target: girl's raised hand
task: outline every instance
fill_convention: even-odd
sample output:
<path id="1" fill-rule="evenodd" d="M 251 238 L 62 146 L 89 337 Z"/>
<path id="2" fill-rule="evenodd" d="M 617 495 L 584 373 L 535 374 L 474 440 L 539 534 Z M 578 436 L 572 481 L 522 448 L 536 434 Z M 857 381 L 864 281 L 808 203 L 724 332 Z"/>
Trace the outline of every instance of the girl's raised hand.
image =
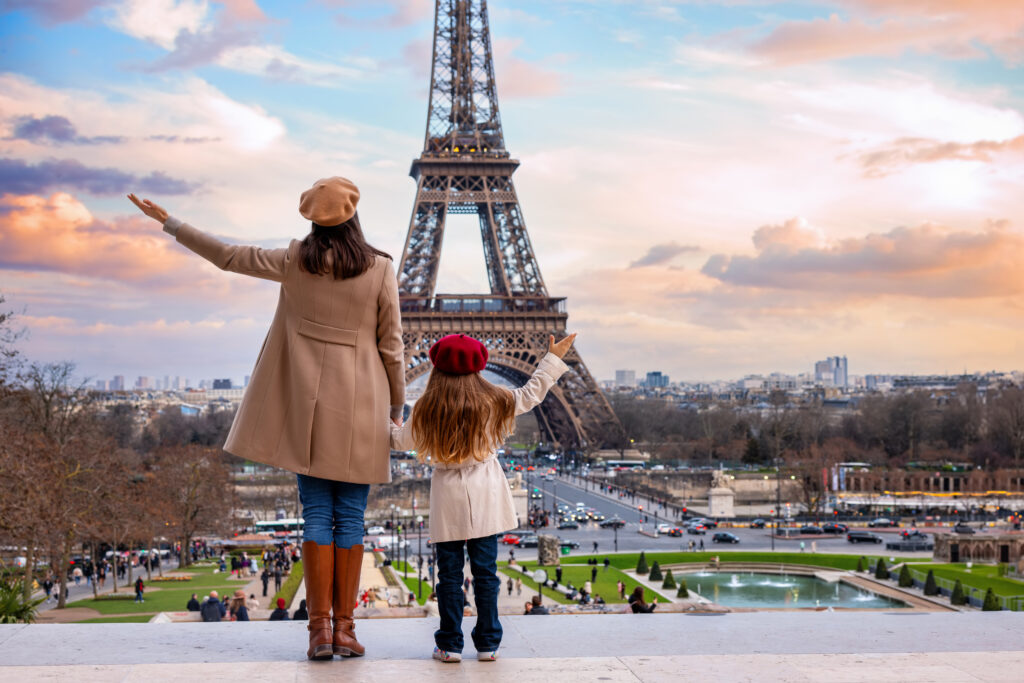
<path id="1" fill-rule="evenodd" d="M 146 215 L 164 224 L 168 217 L 168 212 L 158 205 L 147 199 L 140 200 L 135 194 L 128 194 L 128 198 Z"/>
<path id="2" fill-rule="evenodd" d="M 556 342 L 553 335 L 549 335 L 549 343 L 548 352 L 553 354 L 560 358 L 564 358 L 564 357 L 571 347 L 577 335 L 574 333 Z"/>

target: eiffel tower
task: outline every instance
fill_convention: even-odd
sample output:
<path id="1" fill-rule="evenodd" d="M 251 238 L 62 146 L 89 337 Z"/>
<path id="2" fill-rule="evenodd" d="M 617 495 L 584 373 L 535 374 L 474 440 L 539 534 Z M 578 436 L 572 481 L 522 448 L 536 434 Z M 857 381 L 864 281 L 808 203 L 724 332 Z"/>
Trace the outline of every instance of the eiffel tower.
<path id="1" fill-rule="evenodd" d="M 490 351 L 487 369 L 518 386 L 527 380 L 547 347 L 548 335 L 565 336 L 567 319 L 565 299 L 549 297 L 528 236 L 511 176 L 520 164 L 507 152 L 501 127 L 491 49 L 486 0 L 437 0 L 436 7 L 429 108 L 423 152 L 412 164 L 410 174 L 417 182 L 417 194 L 399 270 L 399 281 L 408 383 L 429 372 L 428 349 L 445 334 L 462 333 L 482 339 Z M 574 348 L 565 359 L 570 369 L 535 411 L 543 439 L 561 449 L 591 451 L 608 444 L 624 444 L 624 432 L 612 409 Z M 435 293 L 446 216 L 450 214 L 476 214 L 479 221 L 490 288 L 489 294 L 455 295 Z"/>

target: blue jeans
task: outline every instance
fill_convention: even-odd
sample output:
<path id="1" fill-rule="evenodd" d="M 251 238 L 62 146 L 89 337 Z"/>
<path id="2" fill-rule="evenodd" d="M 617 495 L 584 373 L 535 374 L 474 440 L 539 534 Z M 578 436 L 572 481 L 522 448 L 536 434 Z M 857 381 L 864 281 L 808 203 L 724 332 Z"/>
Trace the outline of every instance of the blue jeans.
<path id="1" fill-rule="evenodd" d="M 303 508 L 304 529 L 303 538 L 321 545 L 329 545 L 333 542 L 336 547 L 347 548 L 363 543 L 364 517 L 369 488 L 369 484 L 358 484 L 329 480 L 301 474 L 297 474 L 299 493 Z"/>
<path id="2" fill-rule="evenodd" d="M 451 652 L 463 652 L 464 639 L 461 627 L 466 596 L 463 589 L 464 546 L 467 545 L 477 611 L 477 622 L 470 635 L 476 648 L 479 652 L 496 650 L 500 644 L 503 631 L 498 618 L 497 601 L 501 583 L 496 574 L 497 535 L 466 540 L 436 543 L 438 579 L 436 589 L 440 618 L 440 627 L 435 633 L 435 643 L 438 648 Z"/>

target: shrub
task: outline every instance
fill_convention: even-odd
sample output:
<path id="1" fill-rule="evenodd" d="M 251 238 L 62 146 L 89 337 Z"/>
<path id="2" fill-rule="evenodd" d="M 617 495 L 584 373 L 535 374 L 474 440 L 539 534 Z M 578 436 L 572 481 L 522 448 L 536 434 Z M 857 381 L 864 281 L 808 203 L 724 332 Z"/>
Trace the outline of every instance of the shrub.
<path id="1" fill-rule="evenodd" d="M 0 624 L 32 623 L 36 616 L 38 606 L 46 598 L 38 598 L 25 600 L 24 595 L 22 581 L 11 577 L 5 577 L 0 582 Z"/>
<path id="2" fill-rule="evenodd" d="M 291 603 L 297 591 L 303 580 L 303 566 L 301 560 L 292 565 L 292 570 L 282 585 L 281 589 L 274 595 L 271 604 L 275 604 L 278 598 L 284 598 L 286 606 L 290 608 Z"/>
<path id="3" fill-rule="evenodd" d="M 913 586 L 913 578 L 910 572 L 908 565 L 904 564 L 900 571 L 898 579 L 898 585 L 905 588 Z"/>
<path id="4" fill-rule="evenodd" d="M 994 594 L 992 588 L 988 588 L 983 599 L 982 611 L 1001 611 L 1002 608 L 1000 603 Z"/>
<path id="5" fill-rule="evenodd" d="M 863 556 L 858 559 L 856 570 L 858 572 L 863 572 L 867 571 L 866 562 Z"/>
<path id="6" fill-rule="evenodd" d="M 938 587 L 935 579 L 933 570 L 929 569 L 926 579 L 923 591 L 926 596 L 933 596 L 939 593 Z"/>
<path id="7" fill-rule="evenodd" d="M 889 578 L 889 573 L 883 558 L 879 558 L 875 567 L 875 577 L 878 579 L 885 579 Z"/>
<path id="8" fill-rule="evenodd" d="M 647 564 L 644 552 L 642 551 L 639 557 L 636 569 L 636 573 L 639 575 L 646 575 L 650 571 Z"/>
<path id="9" fill-rule="evenodd" d="M 687 583 L 685 579 L 680 579 L 678 583 L 679 583 L 679 589 L 678 587 L 677 597 L 684 598 L 690 597 L 687 588 Z"/>
<path id="10" fill-rule="evenodd" d="M 668 589 L 672 589 L 677 587 L 676 581 L 675 581 L 670 568 L 666 573 L 662 587 Z"/>
<path id="11" fill-rule="evenodd" d="M 651 568 L 649 576 L 649 580 L 654 581 L 658 581 L 664 579 L 658 562 L 656 560 L 651 566 Z"/>
<path id="12" fill-rule="evenodd" d="M 967 603 L 967 599 L 960 580 L 957 578 L 950 599 L 951 605 L 963 605 Z"/>

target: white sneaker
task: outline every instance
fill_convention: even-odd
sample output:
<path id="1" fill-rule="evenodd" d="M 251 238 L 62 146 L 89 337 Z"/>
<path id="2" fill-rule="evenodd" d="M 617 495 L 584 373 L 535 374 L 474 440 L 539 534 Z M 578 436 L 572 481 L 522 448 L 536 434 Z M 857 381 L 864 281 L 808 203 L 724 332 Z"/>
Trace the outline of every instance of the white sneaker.
<path id="1" fill-rule="evenodd" d="M 498 656 L 498 650 L 496 649 L 492 651 L 478 651 L 477 656 L 478 661 L 495 661 Z"/>
<path id="2" fill-rule="evenodd" d="M 436 660 L 447 663 L 458 663 L 462 661 L 461 653 L 445 651 L 435 646 L 432 656 Z"/>

